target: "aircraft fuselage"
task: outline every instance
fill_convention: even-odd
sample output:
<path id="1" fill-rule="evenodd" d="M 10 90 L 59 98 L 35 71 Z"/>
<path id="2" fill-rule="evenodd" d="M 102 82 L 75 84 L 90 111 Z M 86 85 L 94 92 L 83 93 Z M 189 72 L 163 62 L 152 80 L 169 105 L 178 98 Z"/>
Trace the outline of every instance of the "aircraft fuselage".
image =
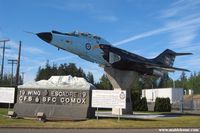
<path id="1" fill-rule="evenodd" d="M 158 76 L 162 76 L 164 72 L 179 70 L 187 71 L 189 70 L 178 68 L 173 68 L 172 66 L 176 55 L 188 55 L 192 53 L 176 53 L 173 51 L 168 49 L 166 50 L 157 57 L 153 59 L 148 59 L 143 57 L 119 48 L 113 46 L 107 41 L 101 37 L 88 33 L 80 32 L 62 33 L 57 31 L 53 31 L 51 32 L 45 32 L 37 33 L 37 36 L 41 38 L 43 40 L 58 48 L 58 49 L 62 49 L 77 55 L 81 58 L 82 58 L 88 61 L 96 63 L 104 67 L 111 67 L 122 70 L 129 71 L 135 71 L 141 73 L 139 74 L 144 74 Z"/>

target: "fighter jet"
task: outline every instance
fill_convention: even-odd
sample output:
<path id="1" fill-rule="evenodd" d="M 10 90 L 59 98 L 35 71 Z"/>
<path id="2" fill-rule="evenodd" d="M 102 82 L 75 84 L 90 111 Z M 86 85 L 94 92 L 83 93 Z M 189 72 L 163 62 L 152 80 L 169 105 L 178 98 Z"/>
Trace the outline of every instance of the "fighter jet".
<path id="1" fill-rule="evenodd" d="M 96 63 L 103 67 L 109 67 L 117 69 L 124 71 L 134 71 L 139 73 L 143 75 L 152 75 L 157 77 L 161 77 L 165 73 L 169 72 L 173 72 L 177 70 L 180 71 L 190 71 L 186 69 L 173 67 L 173 64 L 176 56 L 186 55 L 190 55 L 193 53 L 177 53 L 169 49 L 167 49 L 159 55 L 156 57 L 152 59 L 148 59 L 143 57 L 127 51 L 116 47 L 114 46 L 103 38 L 99 36 L 84 32 L 80 32 L 76 31 L 72 32 L 64 33 L 56 31 L 52 30 L 54 31 L 48 32 L 41 32 L 36 34 L 39 38 L 52 45 L 58 48 L 58 49 L 62 49 L 77 55 L 81 58 L 86 60 L 92 62 Z"/>

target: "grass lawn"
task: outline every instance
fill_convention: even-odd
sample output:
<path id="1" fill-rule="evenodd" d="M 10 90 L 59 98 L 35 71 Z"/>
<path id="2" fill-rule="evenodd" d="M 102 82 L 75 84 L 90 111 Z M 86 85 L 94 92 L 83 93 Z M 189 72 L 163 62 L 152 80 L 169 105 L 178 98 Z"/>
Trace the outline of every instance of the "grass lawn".
<path id="1" fill-rule="evenodd" d="M 48 121 L 44 123 L 40 122 L 39 122 L 33 119 L 10 119 L 2 115 L 6 115 L 8 110 L 6 109 L 0 109 L 0 127 L 14 127 L 41 128 L 152 128 L 171 127 L 200 127 L 200 116 L 183 115 L 178 117 L 172 118 L 163 118 L 149 119 L 143 120 L 145 119 L 135 119 L 129 120 L 121 119 L 118 123 L 117 119 L 111 119 L 101 118 L 98 120 L 94 119 L 90 119 L 85 121 Z"/>

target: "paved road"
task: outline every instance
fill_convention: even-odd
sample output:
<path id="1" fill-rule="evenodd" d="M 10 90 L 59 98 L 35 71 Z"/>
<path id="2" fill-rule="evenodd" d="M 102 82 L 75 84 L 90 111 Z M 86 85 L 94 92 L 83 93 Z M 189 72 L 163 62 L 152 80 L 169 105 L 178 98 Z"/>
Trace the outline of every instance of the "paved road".
<path id="1" fill-rule="evenodd" d="M 27 129 L 15 128 L 17 129 L 13 128 L 0 128 L 0 133 L 165 133 L 165 131 L 159 131 L 159 129 Z M 183 129 L 188 130 L 186 129 L 191 130 L 188 133 L 190 132 L 191 133 L 193 129 L 183 128 L 181 129 L 185 130 Z M 174 133 L 177 131 L 172 132 L 173 131 L 169 131 L 168 132 Z M 198 128 L 194 128 L 195 130 L 200 129 Z M 187 131 L 182 131 L 185 133 L 187 133 Z M 198 131 L 193 131 L 194 133 Z M 180 132 L 179 130 L 178 132 Z"/>
<path id="2" fill-rule="evenodd" d="M 147 133 L 145 132 L 151 133 L 155 133 L 159 131 L 155 129 L 0 129 L 0 133 Z"/>
<path id="3" fill-rule="evenodd" d="M 161 118 L 172 118 L 180 116 L 181 115 L 175 114 L 157 114 L 143 113 L 133 112 L 133 114 L 131 115 L 124 114 L 119 116 L 121 117 L 119 118 L 132 119 L 146 119 Z M 97 111 L 95 115 L 96 117 L 98 113 L 98 117 L 109 118 L 117 118 L 119 115 L 113 115 L 112 112 L 108 111 L 101 111 L 97 113 Z"/>

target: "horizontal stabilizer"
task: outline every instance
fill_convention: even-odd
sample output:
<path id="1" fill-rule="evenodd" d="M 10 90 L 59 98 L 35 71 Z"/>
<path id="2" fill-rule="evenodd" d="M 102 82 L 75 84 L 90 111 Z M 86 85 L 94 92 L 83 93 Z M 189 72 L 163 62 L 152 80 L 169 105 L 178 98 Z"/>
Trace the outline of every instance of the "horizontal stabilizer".
<path id="1" fill-rule="evenodd" d="M 194 55 L 191 53 L 177 53 L 174 55 L 178 56 L 189 55 Z"/>
<path id="2" fill-rule="evenodd" d="M 166 68 L 168 67 L 164 68 L 163 67 L 160 69 L 165 70 L 170 72 L 179 71 L 185 71 L 190 72 L 190 70 L 181 68 L 170 67 Z"/>
<path id="3" fill-rule="evenodd" d="M 181 68 L 172 67 L 168 67 L 166 66 L 167 67 L 163 66 L 156 66 L 146 65 L 147 68 L 158 69 L 165 71 L 172 72 L 176 71 L 176 70 L 180 71 L 184 71 L 191 72 L 189 70 Z"/>
<path id="4" fill-rule="evenodd" d="M 190 72 L 190 70 L 181 68 L 177 68 L 173 67 L 172 68 L 179 71 L 185 71 Z"/>

